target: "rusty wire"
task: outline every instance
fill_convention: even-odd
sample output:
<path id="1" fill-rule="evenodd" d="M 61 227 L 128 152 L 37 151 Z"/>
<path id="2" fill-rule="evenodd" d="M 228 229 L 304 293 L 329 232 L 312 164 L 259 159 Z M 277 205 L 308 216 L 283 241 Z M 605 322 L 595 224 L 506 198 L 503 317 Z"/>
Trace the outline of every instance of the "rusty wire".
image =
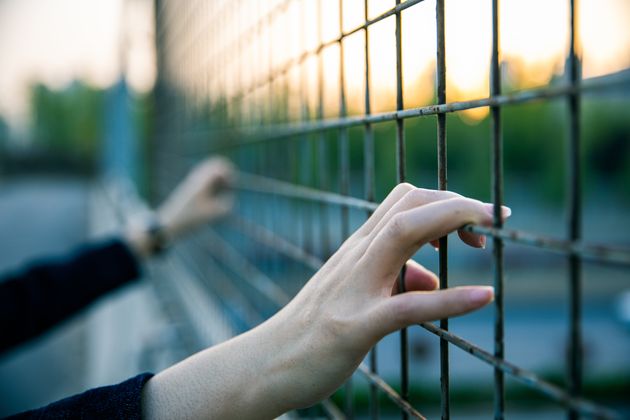
<path id="1" fill-rule="evenodd" d="M 575 0 L 567 0 L 570 7 L 570 37 L 566 82 L 512 93 L 501 92 L 499 21 L 499 0 L 492 0 L 492 49 L 489 97 L 448 103 L 446 93 L 444 0 L 436 0 L 437 78 L 437 102 L 433 105 L 405 109 L 402 78 L 402 11 L 420 4 L 422 0 L 396 1 L 395 6 L 370 19 L 365 0 L 363 22 L 347 30 L 343 26 L 343 0 L 339 0 L 339 34 L 331 39 L 323 39 L 321 4 L 315 18 L 318 23 L 317 44 L 280 63 L 273 63 L 270 43 L 266 52 L 269 62 L 262 75 L 226 98 L 219 112 L 230 113 L 229 107 L 265 90 L 267 96 L 264 106 L 251 112 L 261 116 L 252 123 L 231 125 L 227 123 L 215 127 L 189 125 L 186 115 L 164 112 L 177 105 L 162 103 L 161 116 L 181 137 L 193 144 L 202 140 L 215 139 L 204 151 L 193 149 L 181 166 L 186 166 L 203 153 L 221 152 L 254 156 L 246 170 L 239 173 L 236 188 L 244 193 L 268 199 L 269 205 L 258 213 L 258 222 L 241 215 L 233 216 L 226 225 L 231 232 L 237 232 L 277 254 L 316 272 L 331 254 L 334 239 L 330 237 L 329 207 L 337 206 L 340 216 L 340 241 L 350 235 L 349 210 L 363 210 L 368 218 L 375 209 L 374 125 L 389 122 L 396 123 L 396 180 L 403 183 L 406 178 L 404 124 L 407 119 L 437 116 L 438 189 L 448 189 L 446 114 L 489 106 L 491 115 L 492 199 L 494 205 L 493 226 L 464 226 L 460 229 L 492 237 L 495 298 L 494 347 L 491 353 L 448 331 L 448 320 L 440 320 L 440 326 L 425 322 L 420 326 L 440 338 L 441 418 L 450 418 L 449 385 L 449 346 L 456 346 L 494 368 L 494 417 L 501 420 L 505 413 L 504 375 L 508 375 L 566 407 L 571 419 L 582 415 L 600 418 L 616 418 L 618 413 L 582 398 L 581 265 L 584 260 L 630 267 L 630 249 L 585 243 L 581 236 L 580 98 L 585 94 L 630 85 L 630 78 L 607 76 L 581 80 L 576 42 Z M 567 236 L 560 238 L 502 227 L 499 208 L 503 202 L 503 163 L 502 108 L 515 105 L 563 97 L 568 103 L 567 166 Z M 505 360 L 504 347 L 504 281 L 503 249 L 506 243 L 516 243 L 566 255 L 568 270 L 570 352 L 567 369 L 568 386 L 565 390 Z M 204 25 L 191 28 L 189 22 L 195 15 L 195 4 L 173 9 L 167 6 L 168 0 L 156 0 L 156 10 L 158 54 L 191 71 L 206 72 L 207 85 L 221 85 L 231 76 L 227 68 L 239 62 L 234 53 L 272 27 L 292 4 L 292 0 L 279 1 L 221 48 L 203 42 Z M 209 254 L 265 299 L 281 308 L 291 296 L 277 284 L 272 274 L 279 264 L 275 258 L 258 259 L 244 253 L 223 234 L 208 231 L 209 241 L 200 241 L 198 248 Z M 396 111 L 373 113 L 370 104 L 369 27 L 390 17 L 396 20 Z M 371 418 L 379 418 L 378 393 L 383 393 L 400 409 L 403 417 L 425 418 L 408 400 L 409 374 L 406 333 L 403 329 L 400 341 L 400 393 L 378 375 L 375 347 L 370 353 L 370 366 L 361 363 L 358 370 L 370 384 Z M 302 108 L 299 122 L 265 120 L 265 113 L 286 112 L 289 104 L 273 98 L 273 92 L 280 88 L 288 96 L 286 76 L 293 70 L 302 68 L 309 58 L 317 58 L 317 101 L 312 111 L 302 96 L 299 103 Z M 348 116 L 344 64 L 345 51 L 344 40 L 362 30 L 365 34 L 365 107 L 363 115 Z M 339 112 L 334 118 L 324 118 L 324 91 L 323 50 L 336 45 L 339 50 Z M 363 143 L 365 195 L 361 198 L 351 196 L 348 129 L 364 127 Z M 295 243 L 277 232 L 281 229 L 272 213 L 285 201 L 300 204 L 305 216 L 299 223 L 304 241 Z M 315 157 L 312 166 L 317 168 L 318 180 L 304 168 L 298 173 L 300 161 L 290 155 L 288 182 L 262 170 L 288 150 Z M 343 411 L 328 399 L 321 404 L 330 418 L 354 417 L 353 388 L 348 384 Z M 440 288 L 448 288 L 448 241 L 441 237 L 439 263 Z M 336 132 L 334 144 L 338 158 L 336 188 L 328 172 L 331 168 L 326 160 L 332 149 L 324 134 Z M 214 6 L 211 22 L 218 23 L 237 10 L 232 2 L 225 1 Z M 316 250 L 311 221 L 318 214 L 324 231 L 320 235 L 320 249 Z M 209 286 L 212 281 L 197 261 L 188 261 Z M 204 48 L 211 50 L 200 62 L 198 53 Z M 240 293 L 231 286 L 224 286 L 233 295 Z M 218 274 L 224 281 L 228 274 Z"/>

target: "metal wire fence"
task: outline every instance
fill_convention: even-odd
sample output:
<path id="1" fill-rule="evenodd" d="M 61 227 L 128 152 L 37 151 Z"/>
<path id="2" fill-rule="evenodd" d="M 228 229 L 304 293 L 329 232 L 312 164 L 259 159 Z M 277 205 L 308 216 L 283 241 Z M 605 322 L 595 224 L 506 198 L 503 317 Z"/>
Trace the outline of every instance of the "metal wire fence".
<path id="1" fill-rule="evenodd" d="M 548 86 L 502 93 L 499 0 L 492 0 L 492 41 L 488 98 L 449 102 L 446 87 L 445 1 L 397 0 L 391 8 L 374 13 L 372 1 L 313 2 L 290 0 L 267 2 L 241 1 L 156 1 L 158 65 L 156 140 L 152 149 L 156 195 L 168 191 L 192 164 L 211 153 L 227 154 L 240 168 L 238 186 L 240 193 L 238 212 L 224 225 L 200 235 L 172 258 L 181 258 L 226 314 L 236 334 L 262 321 L 288 301 L 310 275 L 319 268 L 356 225 L 377 207 L 377 179 L 393 175 L 377 170 L 375 141 L 392 141 L 377 131 L 379 125 L 394 124 L 395 182 L 408 181 L 405 121 L 435 116 L 437 129 L 437 188 L 448 189 L 447 114 L 486 107 L 490 109 L 491 188 L 495 222 L 492 227 L 466 226 L 468 231 L 492 237 L 494 281 L 494 349 L 484 349 L 450 332 L 447 319 L 418 326 L 440 338 L 441 417 L 450 418 L 449 351 L 456 346 L 494 369 L 494 418 L 505 417 L 505 374 L 565 407 L 570 418 L 587 417 L 618 418 L 616 411 L 582 397 L 583 358 L 581 273 L 583 260 L 630 267 L 630 253 L 627 249 L 584 243 L 581 233 L 582 171 L 580 157 L 580 100 L 583 93 L 630 85 L 630 78 L 606 76 L 582 80 L 577 41 L 576 0 L 569 0 L 569 45 L 564 79 Z M 566 176 L 567 237 L 557 237 L 504 228 L 499 214 L 504 198 L 502 109 L 519 104 L 552 100 L 565 100 L 567 109 Z M 504 248 L 512 242 L 566 255 L 570 314 L 566 388 L 504 359 Z M 404 48 L 419 47 L 403 45 L 403 17 L 406 9 L 435 7 L 436 95 L 432 104 L 406 108 L 402 64 Z M 423 418 L 422 407 L 409 403 L 410 374 L 407 329 L 400 331 L 400 377 L 397 384 L 388 384 L 378 373 L 377 345 L 357 371 L 369 382 L 370 417 L 379 418 L 379 394 L 387 396 L 399 409 L 403 417 Z M 395 61 L 395 110 L 373 112 L 374 89 L 372 79 L 372 27 L 393 20 Z M 346 385 L 341 409 L 330 400 L 323 402 L 323 409 L 331 418 L 354 417 L 353 379 Z M 448 239 L 439 240 L 439 288 L 448 288 Z M 361 73 L 346 68 L 349 48 L 363 47 Z M 348 78 L 362 81 L 362 101 L 349 105 Z M 343 18 L 349 7 L 362 10 L 361 21 L 350 27 Z M 351 167 L 351 154 L 359 147 L 360 167 Z M 360 44 L 349 42 L 360 37 Z"/>

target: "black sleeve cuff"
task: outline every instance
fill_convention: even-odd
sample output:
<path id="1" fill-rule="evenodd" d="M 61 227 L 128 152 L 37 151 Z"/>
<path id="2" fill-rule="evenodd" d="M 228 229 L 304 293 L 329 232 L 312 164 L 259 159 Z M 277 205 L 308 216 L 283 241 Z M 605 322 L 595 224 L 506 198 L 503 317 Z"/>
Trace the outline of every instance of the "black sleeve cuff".
<path id="1" fill-rule="evenodd" d="M 10 419 L 126 419 L 141 420 L 141 397 L 143 387 L 154 374 L 144 373 L 118 384 L 92 389 L 85 392 L 53 403 L 42 408 L 21 413 L 8 418 Z"/>

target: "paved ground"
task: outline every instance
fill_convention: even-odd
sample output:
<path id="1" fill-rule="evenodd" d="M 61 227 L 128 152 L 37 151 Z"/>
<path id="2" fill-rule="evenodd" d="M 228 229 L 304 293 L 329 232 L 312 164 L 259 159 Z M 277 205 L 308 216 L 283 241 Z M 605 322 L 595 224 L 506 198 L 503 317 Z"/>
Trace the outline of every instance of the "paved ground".
<path id="1" fill-rule="evenodd" d="M 84 240 L 86 229 L 86 183 L 77 180 L 41 177 L 15 180 L 0 180 L 0 273 L 16 268 L 34 257 L 63 253 Z M 42 405 L 82 390 L 82 376 L 76 367 L 81 365 L 83 346 L 83 331 L 80 319 L 75 319 L 53 332 L 8 354 L 0 355 L 0 417 L 18 411 Z"/>

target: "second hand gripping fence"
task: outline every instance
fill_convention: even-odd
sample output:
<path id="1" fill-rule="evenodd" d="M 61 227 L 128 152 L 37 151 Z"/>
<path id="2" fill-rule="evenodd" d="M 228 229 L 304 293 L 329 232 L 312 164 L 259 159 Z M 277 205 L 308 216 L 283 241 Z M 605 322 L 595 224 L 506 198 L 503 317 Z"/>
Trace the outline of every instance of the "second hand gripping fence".
<path id="1" fill-rule="evenodd" d="M 581 240 L 580 96 L 585 92 L 630 84 L 630 79 L 603 77 L 581 80 L 576 42 L 576 0 L 567 0 L 570 12 L 570 43 L 563 83 L 503 95 L 501 87 L 499 24 L 499 0 L 492 0 L 492 42 L 488 98 L 449 103 L 446 85 L 445 1 L 397 0 L 392 8 L 370 18 L 368 0 L 351 3 L 362 7 L 363 21 L 351 29 L 344 28 L 344 0 L 330 0 L 337 10 L 332 18 L 323 13 L 325 0 L 309 2 L 305 0 L 253 1 L 155 1 L 158 59 L 156 144 L 154 155 L 157 194 L 168 191 L 193 163 L 214 152 L 228 156 L 239 167 L 238 188 L 241 192 L 237 212 L 224 226 L 208 231 L 188 245 L 188 251 L 174 254 L 195 270 L 203 288 L 218 296 L 236 334 L 262 321 L 289 300 L 301 285 L 295 278 L 307 279 L 351 233 L 352 215 L 361 214 L 366 219 L 377 206 L 375 188 L 377 177 L 375 166 L 375 126 L 390 122 L 395 124 L 396 181 L 407 181 L 405 123 L 409 119 L 437 116 L 437 189 L 447 190 L 447 114 L 489 106 L 491 122 L 491 174 L 495 224 L 491 227 L 465 226 L 468 231 L 492 237 L 495 297 L 494 306 L 494 349 L 484 349 L 450 332 L 447 319 L 418 325 L 440 338 L 441 418 L 450 418 L 449 351 L 455 346 L 487 364 L 494 372 L 494 418 L 505 417 L 505 374 L 564 406 L 569 417 L 618 418 L 618 412 L 582 397 L 581 266 L 583 259 L 630 267 L 630 252 L 623 249 L 591 245 Z M 502 107 L 554 98 L 566 100 L 568 112 L 566 159 L 567 204 L 567 237 L 559 238 L 504 228 L 499 214 L 503 198 L 503 160 Z M 504 359 L 504 246 L 512 242 L 567 255 L 570 305 L 567 388 L 563 388 Z M 426 107 L 404 108 L 402 17 L 404 10 L 435 5 L 437 102 Z M 388 19 L 395 20 L 395 112 L 372 112 L 370 27 Z M 377 345 L 357 371 L 369 382 L 370 417 L 379 418 L 379 394 L 387 396 L 399 409 L 403 418 L 424 418 L 421 408 L 410 404 L 407 329 L 400 331 L 400 381 L 391 385 L 378 375 Z M 363 73 L 350 76 L 363 79 L 363 108 L 359 114 L 349 115 L 346 62 L 347 38 L 363 33 Z M 363 197 L 353 196 L 349 130 L 362 129 L 362 171 Z M 328 51 L 337 51 L 338 70 L 333 72 L 338 102 L 336 116 L 329 113 L 325 85 L 330 74 L 325 64 Z M 345 387 L 345 401 L 340 408 L 329 399 L 321 405 L 330 418 L 354 417 L 352 379 Z M 448 245 L 446 237 L 439 239 L 439 288 L 448 288 Z M 313 23 L 317 42 L 309 42 L 304 33 Z M 325 40 L 324 29 L 337 26 L 337 35 Z"/>

